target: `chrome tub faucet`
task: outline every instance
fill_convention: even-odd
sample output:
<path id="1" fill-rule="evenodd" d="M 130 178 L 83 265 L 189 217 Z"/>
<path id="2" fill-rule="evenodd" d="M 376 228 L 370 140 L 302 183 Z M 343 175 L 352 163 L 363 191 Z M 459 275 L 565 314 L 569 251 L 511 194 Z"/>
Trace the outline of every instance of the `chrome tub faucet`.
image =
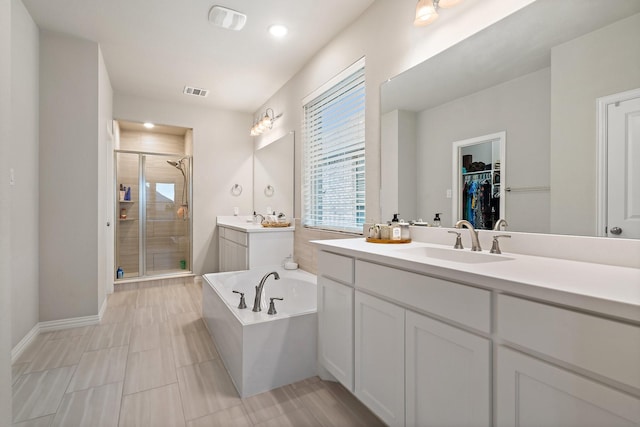
<path id="1" fill-rule="evenodd" d="M 269 276 L 273 275 L 276 280 L 279 280 L 280 278 L 279 274 L 274 271 L 264 275 L 260 282 L 258 286 L 255 287 L 256 293 L 254 300 L 254 305 L 252 311 L 254 312 L 258 312 L 262 311 L 261 304 L 261 299 L 264 286 L 266 281 Z"/>

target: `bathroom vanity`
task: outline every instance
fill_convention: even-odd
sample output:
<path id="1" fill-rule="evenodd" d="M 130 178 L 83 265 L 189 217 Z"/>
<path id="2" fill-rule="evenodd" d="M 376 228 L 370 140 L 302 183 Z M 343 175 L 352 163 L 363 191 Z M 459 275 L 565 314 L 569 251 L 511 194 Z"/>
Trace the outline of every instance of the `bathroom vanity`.
<path id="1" fill-rule="evenodd" d="M 260 224 L 253 223 L 251 216 L 217 216 L 219 251 L 219 272 L 247 270 L 256 267 L 272 265 L 281 265 L 284 259 L 293 254 L 293 246 L 295 226 L 271 228 L 264 227 Z"/>
<path id="2" fill-rule="evenodd" d="M 370 244 L 363 239 L 315 241 L 318 248 L 318 360 L 321 374 L 330 380 L 332 375 L 386 423 L 395 426 L 542 426 L 628 426 L 640 424 L 640 267 L 633 260 L 625 266 L 544 257 L 504 251 L 502 255 L 456 250 L 450 245 L 419 242 L 403 245 Z M 524 237 L 515 234 L 508 244 L 515 248 Z M 638 243 L 630 242 L 636 256 L 640 254 Z M 443 240 L 452 238 L 438 230 Z"/>

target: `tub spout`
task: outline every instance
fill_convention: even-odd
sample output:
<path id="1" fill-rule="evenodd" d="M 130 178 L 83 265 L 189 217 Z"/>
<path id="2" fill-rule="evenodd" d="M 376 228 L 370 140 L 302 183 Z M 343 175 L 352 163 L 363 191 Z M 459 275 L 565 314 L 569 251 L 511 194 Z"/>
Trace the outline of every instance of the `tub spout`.
<path id="1" fill-rule="evenodd" d="M 267 279 L 272 274 L 276 280 L 280 279 L 278 272 L 272 271 L 274 272 L 267 273 L 261 280 L 258 286 L 255 287 L 256 293 L 254 300 L 254 305 L 252 311 L 254 312 L 258 312 L 262 311 L 261 305 L 261 301 L 262 293 L 265 283 Z"/>

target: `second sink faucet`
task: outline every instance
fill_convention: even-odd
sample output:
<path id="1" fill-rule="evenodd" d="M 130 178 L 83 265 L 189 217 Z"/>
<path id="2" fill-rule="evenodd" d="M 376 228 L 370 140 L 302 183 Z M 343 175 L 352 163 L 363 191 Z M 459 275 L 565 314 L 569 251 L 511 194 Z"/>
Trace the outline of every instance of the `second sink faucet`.
<path id="1" fill-rule="evenodd" d="M 502 218 L 501 218 L 497 220 L 493 229 L 495 231 L 501 231 L 503 230 L 502 226 L 504 226 L 504 229 L 505 231 L 508 226 L 508 224 L 506 220 Z"/>
<path id="2" fill-rule="evenodd" d="M 255 287 L 256 293 L 254 300 L 254 305 L 252 311 L 255 312 L 261 312 L 261 303 L 262 293 L 266 280 L 272 274 L 277 281 L 281 278 L 277 272 L 273 271 L 264 275 L 260 282 L 258 286 Z"/>
<path id="3" fill-rule="evenodd" d="M 455 223 L 455 228 L 460 228 L 465 227 L 469 230 L 472 244 L 471 251 L 482 251 L 481 246 L 478 237 L 478 232 L 470 222 L 466 220 L 460 220 Z"/>

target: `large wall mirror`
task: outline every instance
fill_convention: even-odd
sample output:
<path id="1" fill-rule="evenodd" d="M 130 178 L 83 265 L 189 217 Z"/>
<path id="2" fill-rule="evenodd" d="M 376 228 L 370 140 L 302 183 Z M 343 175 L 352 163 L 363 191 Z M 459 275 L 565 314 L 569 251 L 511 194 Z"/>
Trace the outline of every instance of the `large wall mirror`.
<path id="1" fill-rule="evenodd" d="M 256 150 L 254 154 L 254 195 L 253 200 L 254 210 L 259 213 L 265 214 L 268 207 L 277 213 L 283 212 L 288 218 L 292 218 L 294 214 L 294 145 L 295 135 L 291 132 L 277 140 Z"/>
<path id="2" fill-rule="evenodd" d="M 598 225 L 603 196 L 597 192 L 602 186 L 598 179 L 598 99 L 640 88 L 640 0 L 616 0 L 604 3 L 596 0 L 538 0 L 436 56 L 389 80 L 381 86 L 381 134 L 382 166 L 381 213 L 383 220 L 398 210 L 404 219 L 431 219 L 436 212 L 442 212 L 442 226 L 450 226 L 458 215 L 452 202 L 458 194 L 453 194 L 453 143 L 505 131 L 506 139 L 505 158 L 501 159 L 502 178 L 509 186 L 503 197 L 504 209 L 499 216 L 506 218 L 512 231 L 583 235 L 605 235 Z M 609 169 L 624 168 L 623 164 L 609 166 Z M 640 200 L 635 206 L 640 214 Z"/>

